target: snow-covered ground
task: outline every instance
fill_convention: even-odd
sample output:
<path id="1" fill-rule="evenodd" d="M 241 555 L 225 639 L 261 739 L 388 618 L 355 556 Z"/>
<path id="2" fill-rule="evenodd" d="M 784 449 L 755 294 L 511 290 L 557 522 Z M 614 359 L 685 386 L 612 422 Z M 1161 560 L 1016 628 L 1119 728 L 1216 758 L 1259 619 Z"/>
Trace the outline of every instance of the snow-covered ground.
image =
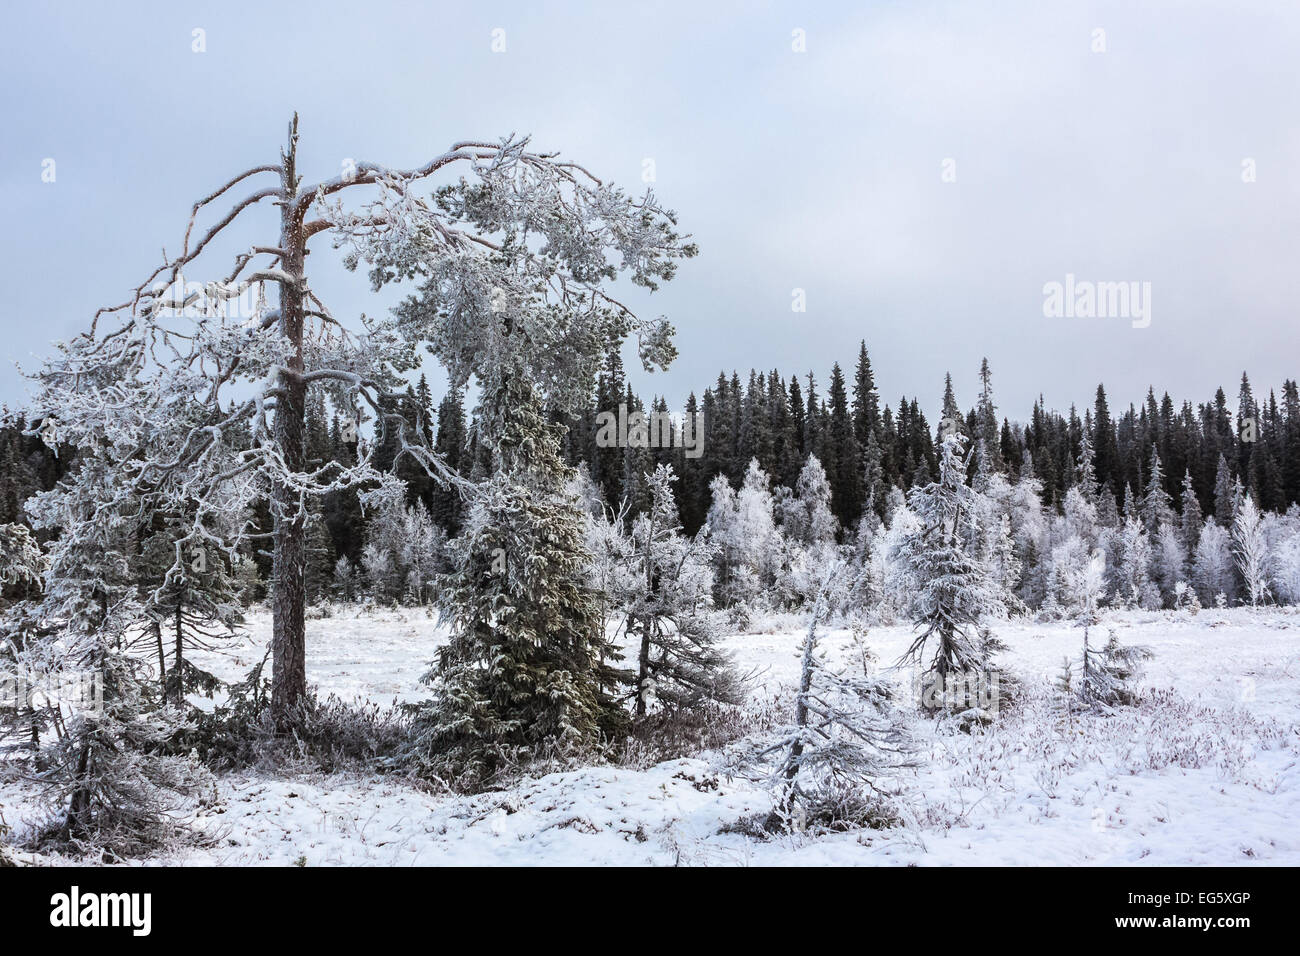
<path id="1" fill-rule="evenodd" d="M 917 717 L 917 766 L 892 781 L 907 823 L 892 829 L 822 836 L 797 835 L 760 842 L 724 828 L 770 806 L 761 787 L 723 774 L 716 754 L 670 761 L 642 770 L 605 765 L 530 779 L 505 791 L 463 798 L 434 794 L 388 777 L 229 774 L 219 778 L 217 802 L 198 811 L 194 824 L 212 838 L 209 845 L 150 862 L 205 864 L 405 865 L 468 864 L 898 865 L 985 864 L 1300 864 L 1300 613 L 1235 609 L 1188 615 L 1173 612 L 1112 614 L 1105 621 L 1125 643 L 1144 643 L 1154 651 L 1142 684 L 1160 691 L 1142 706 L 1108 718 L 1069 718 L 1051 705 L 1049 686 L 1065 655 L 1079 653 L 1080 632 L 1067 624 L 1008 623 L 995 628 L 1010 649 L 1004 661 L 1026 684 L 1026 701 L 986 731 L 969 734 Z M 432 617 L 420 611 L 342 612 L 309 621 L 308 676 L 323 691 L 387 703 L 421 698 L 419 679 L 443 636 Z M 786 693 L 796 674 L 799 632 L 735 635 L 728 642 L 742 668 L 755 671 L 754 697 Z M 264 655 L 270 621 L 255 614 L 245 640 L 207 663 L 226 678 L 239 678 Z M 868 642 L 884 664 L 897 659 L 911 635 L 903 626 L 870 631 Z M 31 811 L 26 793 L 0 789 L 0 813 L 21 828 Z M 836 631 L 824 644 L 836 655 L 849 649 L 848 634 Z"/>

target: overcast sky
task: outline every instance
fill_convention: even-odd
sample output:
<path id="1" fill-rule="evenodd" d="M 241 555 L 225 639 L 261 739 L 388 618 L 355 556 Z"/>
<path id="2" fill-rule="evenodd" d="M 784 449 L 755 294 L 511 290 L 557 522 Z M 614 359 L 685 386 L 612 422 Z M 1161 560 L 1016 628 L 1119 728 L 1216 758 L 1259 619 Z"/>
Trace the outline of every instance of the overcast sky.
<path id="1" fill-rule="evenodd" d="M 12 362 L 32 366 L 53 340 L 75 334 L 99 305 L 117 302 L 179 243 L 190 204 L 245 166 L 275 161 L 291 111 L 301 113 L 300 168 L 308 179 L 335 176 L 346 158 L 415 166 L 459 140 L 522 133 L 639 192 L 646 158 L 654 160 L 655 190 L 701 246 L 670 286 L 636 304 L 675 322 L 681 356 L 667 374 L 634 378 L 637 388 L 679 401 L 726 369 L 814 370 L 823 383 L 833 360 L 851 363 L 865 338 L 885 401 L 916 394 L 933 417 L 949 369 L 963 407 L 973 404 L 979 358 L 989 357 L 1000 411 L 1023 421 L 1039 392 L 1057 409 L 1088 402 L 1103 380 L 1114 407 L 1142 400 L 1148 385 L 1201 402 L 1222 384 L 1232 400 L 1243 368 L 1261 390 L 1298 374 L 1300 274 L 1300 4 L 1225 0 L 1215 3 L 952 2 L 756 3 L 234 3 L 198 4 L 12 4 L 0 36 L 0 208 L 3 218 L 0 402 L 20 404 L 26 388 Z M 1127 318 L 1044 317 L 1044 284 L 1076 280 L 1150 282 L 1150 326 L 1136 329 Z M 385 311 L 362 278 L 314 260 L 315 284 L 338 315 Z M 275 239 L 270 216 L 251 220 L 243 244 Z M 792 312 L 793 289 L 805 290 L 807 312 Z M 41 181 L 46 159 L 54 159 L 55 182 Z M 495 29 L 504 30 L 505 52 L 492 52 Z M 192 51 L 200 28 L 207 51 Z"/>

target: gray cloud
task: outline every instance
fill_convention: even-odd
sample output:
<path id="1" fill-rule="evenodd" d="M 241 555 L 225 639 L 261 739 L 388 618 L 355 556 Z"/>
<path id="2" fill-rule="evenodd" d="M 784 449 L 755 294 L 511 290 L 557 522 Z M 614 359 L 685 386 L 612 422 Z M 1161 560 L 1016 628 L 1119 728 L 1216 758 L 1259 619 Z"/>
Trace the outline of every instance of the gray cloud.
<path id="1" fill-rule="evenodd" d="M 658 191 L 700 241 L 701 257 L 683 266 L 679 281 L 637 304 L 676 323 L 682 357 L 669 373 L 635 381 L 676 401 L 711 382 L 720 367 L 826 371 L 867 339 L 885 400 L 916 394 L 933 411 L 948 369 L 964 405 L 973 401 L 979 357 L 990 357 L 1001 410 L 1022 419 L 1040 391 L 1056 407 L 1088 402 L 1104 380 L 1115 404 L 1140 400 L 1148 385 L 1200 401 L 1249 370 L 1258 388 L 1297 375 L 1299 278 L 1291 260 L 1300 238 L 1300 141 L 1294 119 L 1300 10 L 1286 3 L 1226 2 L 1198 4 L 1085 3 L 753 5 L 424 6 L 316 4 L 309 14 L 225 3 L 184 10 L 161 4 L 125 15 L 86 4 L 14 8 L 0 43 L 0 94 L 7 137 L 0 163 L 0 201 L 10 239 L 3 262 L 5 357 L 22 361 L 82 327 L 96 306 L 121 297 L 180 237 L 189 204 L 240 166 L 273 158 L 290 111 L 301 112 L 306 175 L 333 175 L 346 157 L 413 164 L 457 139 L 523 132 L 638 190 L 644 158 L 655 159 Z M 1083 279 L 1151 281 L 1154 319 L 1146 330 L 1122 320 L 1043 318 L 1041 286 L 1070 272 Z M 317 262 L 317 283 L 341 314 L 383 311 L 361 278 Z M 0 401 L 21 402 L 23 382 L 11 367 L 0 368 Z M 190 52 L 192 28 L 207 30 L 207 53 Z M 57 183 L 40 182 L 42 158 L 57 160 Z M 794 287 L 807 291 L 808 313 L 790 312 Z M 506 30 L 507 53 L 490 52 L 492 28 Z M 807 31 L 807 53 L 791 52 L 792 29 Z M 1106 30 L 1107 53 L 1091 53 L 1092 30 Z M 1258 182 L 1241 182 L 1243 158 L 1256 160 Z M 940 180 L 944 159 L 956 161 L 956 183 Z"/>

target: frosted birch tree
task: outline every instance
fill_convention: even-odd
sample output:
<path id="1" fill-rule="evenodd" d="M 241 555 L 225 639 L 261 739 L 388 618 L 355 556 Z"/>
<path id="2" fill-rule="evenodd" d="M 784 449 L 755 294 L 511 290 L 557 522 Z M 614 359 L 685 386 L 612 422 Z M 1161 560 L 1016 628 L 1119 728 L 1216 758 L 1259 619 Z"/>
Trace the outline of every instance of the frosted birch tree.
<path id="1" fill-rule="evenodd" d="M 1247 597 L 1252 607 L 1256 607 L 1270 596 L 1267 546 L 1261 514 L 1251 495 L 1247 494 L 1242 500 L 1233 523 L 1232 532 L 1233 555 L 1246 590 Z"/>

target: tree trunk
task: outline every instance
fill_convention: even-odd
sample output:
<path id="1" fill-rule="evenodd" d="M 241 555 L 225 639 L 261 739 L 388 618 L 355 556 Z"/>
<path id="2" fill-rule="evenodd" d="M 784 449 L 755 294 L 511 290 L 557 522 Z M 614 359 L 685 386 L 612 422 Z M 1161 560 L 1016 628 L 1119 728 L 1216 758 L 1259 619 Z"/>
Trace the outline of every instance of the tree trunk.
<path id="1" fill-rule="evenodd" d="M 637 718 L 642 718 L 646 715 L 647 707 L 647 682 L 649 678 L 649 666 L 651 642 L 651 629 L 650 616 L 648 615 L 641 620 L 642 633 L 638 658 L 638 676 L 635 714 Z"/>
<path id="2" fill-rule="evenodd" d="M 271 713 L 278 728 L 287 729 L 293 710 L 306 693 L 305 658 L 305 586 L 306 530 L 305 516 L 300 516 L 300 494 L 282 482 L 272 489 L 272 514 L 274 525 L 273 578 L 272 692 Z M 280 246 L 284 253 L 280 267 L 292 280 L 279 282 L 280 330 L 294 346 L 287 372 L 280 376 L 281 394 L 276 397 L 274 439 L 288 472 L 301 472 L 305 466 L 304 436 L 306 385 L 302 380 L 304 320 L 303 302 L 305 245 L 302 227 L 292 202 L 297 190 L 296 162 L 297 120 L 296 115 L 290 128 L 289 146 L 283 156 L 285 201 L 281 207 L 282 224 Z"/>
<path id="3" fill-rule="evenodd" d="M 800 732 L 807 727 L 808 720 L 808 697 L 811 687 L 814 654 L 817 641 L 816 634 L 818 619 L 816 610 L 814 610 L 802 656 L 799 691 L 796 703 L 796 726 Z M 803 750 L 802 738 L 796 737 L 791 746 L 785 772 L 786 781 L 792 787 L 796 779 Z"/>
<path id="4" fill-rule="evenodd" d="M 165 666 L 165 652 L 160 621 L 155 620 L 152 626 L 154 630 L 156 641 L 156 648 L 159 666 L 159 675 L 160 689 L 162 693 L 164 702 L 167 700 L 167 674 Z"/>
<path id="5" fill-rule="evenodd" d="M 175 616 L 175 641 L 173 675 L 175 702 L 180 705 L 184 695 L 183 644 L 183 626 L 182 605 L 178 599 Z"/>
<path id="6" fill-rule="evenodd" d="M 653 613 L 647 613 L 641 621 L 642 633 L 638 658 L 638 672 L 635 714 L 638 719 L 646 716 L 651 644 L 651 633 Z M 645 551 L 644 564 L 647 598 L 651 594 L 653 578 L 653 543 L 655 531 L 654 515 L 652 510 L 648 523 Z"/>
<path id="7" fill-rule="evenodd" d="M 786 826 L 795 806 L 795 801 L 798 790 L 798 777 L 804 750 L 802 734 L 808 723 L 808 698 L 811 688 L 817 639 L 816 630 L 819 624 L 823 598 L 819 597 L 817 605 L 813 609 L 801 660 L 801 670 L 798 696 L 796 700 L 795 735 L 790 745 L 783 771 L 784 782 L 776 805 L 767 818 L 766 825 L 769 830 L 777 830 Z"/>

